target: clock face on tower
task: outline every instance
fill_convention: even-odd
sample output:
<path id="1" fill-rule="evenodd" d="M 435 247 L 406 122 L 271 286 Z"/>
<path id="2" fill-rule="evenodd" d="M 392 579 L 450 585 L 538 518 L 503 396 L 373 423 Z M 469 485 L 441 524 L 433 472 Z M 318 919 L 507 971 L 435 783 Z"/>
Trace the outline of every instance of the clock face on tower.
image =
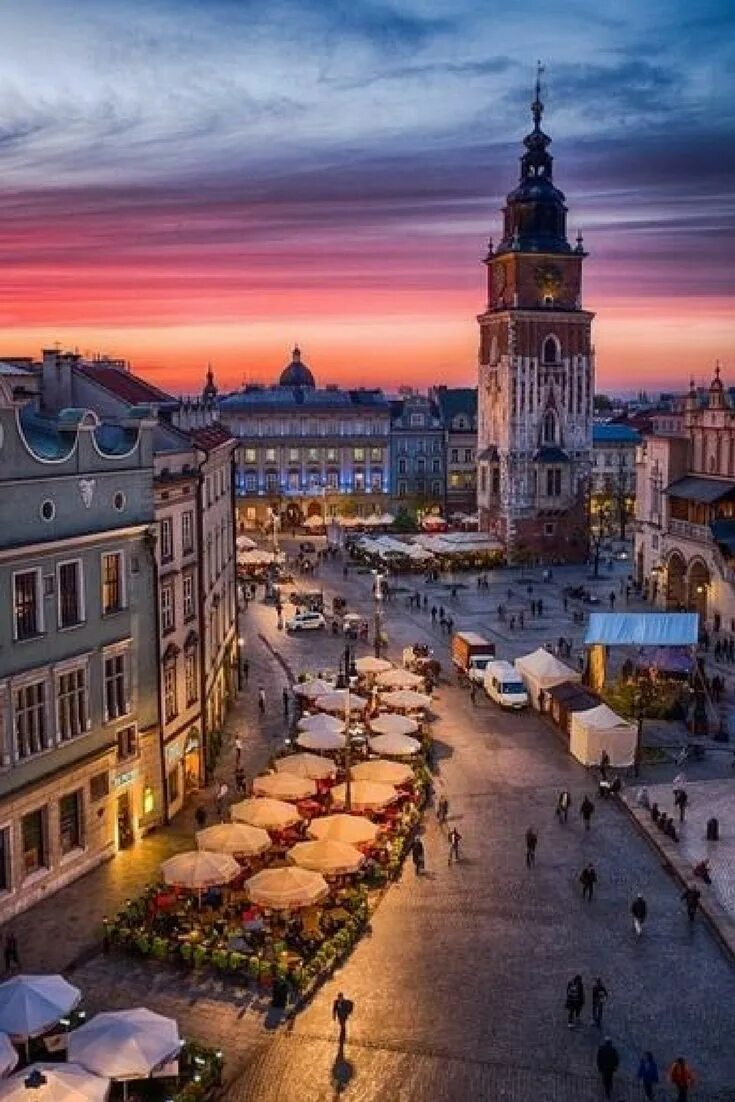
<path id="1" fill-rule="evenodd" d="M 558 267 L 551 264 L 538 266 L 534 272 L 536 284 L 543 295 L 556 296 L 561 288 L 563 280 L 562 274 Z"/>
<path id="2" fill-rule="evenodd" d="M 495 297 L 499 298 L 502 296 L 506 286 L 506 275 L 505 266 L 501 264 L 502 265 L 496 265 L 493 269 L 493 292 Z"/>

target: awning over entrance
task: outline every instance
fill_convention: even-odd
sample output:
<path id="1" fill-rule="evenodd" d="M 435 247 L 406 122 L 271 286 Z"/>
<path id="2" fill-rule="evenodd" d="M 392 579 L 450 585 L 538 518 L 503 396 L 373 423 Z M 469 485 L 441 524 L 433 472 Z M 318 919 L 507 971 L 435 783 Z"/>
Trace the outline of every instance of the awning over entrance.
<path id="1" fill-rule="evenodd" d="M 725 519 L 714 520 L 710 525 L 714 540 L 723 547 L 731 554 L 735 554 L 735 519 Z"/>
<path id="2" fill-rule="evenodd" d="M 704 504 L 711 504 L 728 497 L 735 497 L 735 482 L 726 480 L 690 476 L 686 476 L 670 484 L 664 491 L 669 496 Z"/>
<path id="3" fill-rule="evenodd" d="M 698 640 L 698 613 L 591 613 L 585 640 L 585 645 L 683 646 L 695 645 Z"/>

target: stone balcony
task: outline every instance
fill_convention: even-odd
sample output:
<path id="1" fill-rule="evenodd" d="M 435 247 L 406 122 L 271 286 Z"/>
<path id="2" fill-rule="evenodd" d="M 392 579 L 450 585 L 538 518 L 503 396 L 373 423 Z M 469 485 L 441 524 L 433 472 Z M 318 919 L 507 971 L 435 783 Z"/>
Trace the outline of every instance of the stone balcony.
<path id="1" fill-rule="evenodd" d="M 696 524 L 685 521 L 670 518 L 668 526 L 668 535 L 700 543 L 712 544 L 713 540 L 712 533 L 709 526 Z"/>

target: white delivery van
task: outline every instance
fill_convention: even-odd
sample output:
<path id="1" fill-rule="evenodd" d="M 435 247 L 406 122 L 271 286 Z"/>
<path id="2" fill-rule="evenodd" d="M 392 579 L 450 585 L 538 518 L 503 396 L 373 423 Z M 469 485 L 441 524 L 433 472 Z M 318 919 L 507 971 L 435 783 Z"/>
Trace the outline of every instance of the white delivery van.
<path id="1" fill-rule="evenodd" d="M 525 685 L 513 665 L 506 661 L 491 661 L 486 665 L 484 675 L 484 688 L 488 697 L 502 707 L 514 710 L 519 710 L 528 706 L 529 698 Z"/>

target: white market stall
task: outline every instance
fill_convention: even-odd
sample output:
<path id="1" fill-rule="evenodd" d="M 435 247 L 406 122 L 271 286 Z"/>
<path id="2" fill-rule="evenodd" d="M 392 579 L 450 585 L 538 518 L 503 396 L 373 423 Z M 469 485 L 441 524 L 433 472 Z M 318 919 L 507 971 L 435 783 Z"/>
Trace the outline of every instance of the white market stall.
<path id="1" fill-rule="evenodd" d="M 532 706 L 538 710 L 541 691 L 546 690 L 565 681 L 581 681 L 581 674 L 565 664 L 544 648 L 540 648 L 535 651 L 515 659 L 515 667 L 527 687 Z"/>
<path id="2" fill-rule="evenodd" d="M 570 752 L 583 764 L 589 766 L 598 765 L 604 751 L 609 757 L 611 766 L 618 768 L 626 768 L 633 765 L 637 741 L 637 727 L 618 715 L 604 703 L 596 707 L 585 711 L 571 713 Z"/>

